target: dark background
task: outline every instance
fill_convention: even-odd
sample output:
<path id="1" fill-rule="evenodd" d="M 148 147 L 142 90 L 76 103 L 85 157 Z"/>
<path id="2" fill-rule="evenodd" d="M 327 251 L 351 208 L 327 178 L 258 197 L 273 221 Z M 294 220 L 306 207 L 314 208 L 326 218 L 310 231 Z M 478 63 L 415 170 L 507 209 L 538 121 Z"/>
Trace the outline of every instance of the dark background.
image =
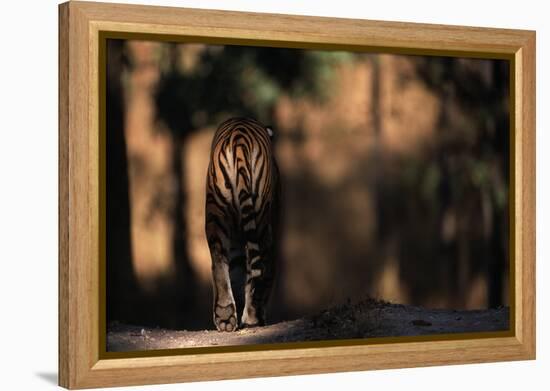
<path id="1" fill-rule="evenodd" d="M 204 236 L 204 182 L 211 138 L 218 123 L 231 116 L 248 115 L 273 126 L 277 134 L 276 152 L 282 174 L 284 206 L 280 270 L 271 306 L 270 322 L 303 316 L 349 300 L 358 300 L 370 296 L 394 302 L 440 308 L 487 308 L 508 304 L 509 66 L 508 61 L 424 56 L 403 56 L 305 50 L 108 40 L 107 65 L 107 321 L 185 329 L 212 328 L 211 311 L 210 259 Z"/>

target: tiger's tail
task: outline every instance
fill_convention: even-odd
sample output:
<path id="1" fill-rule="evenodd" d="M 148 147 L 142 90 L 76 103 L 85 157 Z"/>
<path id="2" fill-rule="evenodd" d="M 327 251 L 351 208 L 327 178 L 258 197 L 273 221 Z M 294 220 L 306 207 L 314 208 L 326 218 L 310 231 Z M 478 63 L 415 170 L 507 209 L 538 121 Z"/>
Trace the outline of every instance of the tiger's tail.
<path id="1" fill-rule="evenodd" d="M 251 273 L 252 278 L 261 274 L 261 270 L 259 268 L 256 272 L 254 266 L 260 261 L 261 255 L 258 232 L 257 231 L 257 216 L 254 205 L 254 197 L 251 190 L 252 182 L 250 179 L 239 191 L 238 197 L 241 216 L 241 225 L 242 227 L 244 240 L 246 244 L 247 268 Z"/>

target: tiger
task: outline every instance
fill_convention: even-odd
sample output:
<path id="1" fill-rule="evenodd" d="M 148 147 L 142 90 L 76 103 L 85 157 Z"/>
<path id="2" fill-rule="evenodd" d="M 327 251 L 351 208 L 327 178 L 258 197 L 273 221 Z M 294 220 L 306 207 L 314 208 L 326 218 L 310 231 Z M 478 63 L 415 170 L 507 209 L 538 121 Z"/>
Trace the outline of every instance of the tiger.
<path id="1" fill-rule="evenodd" d="M 266 307 L 271 294 L 276 266 L 276 252 L 279 234 L 280 183 L 278 166 L 274 156 L 273 139 L 273 129 L 263 125 L 255 119 L 245 118 L 230 118 L 219 125 L 213 137 L 206 183 L 205 231 L 212 263 L 213 309 L 213 321 L 218 331 L 235 331 L 239 328 L 262 326 L 266 324 Z M 235 273 L 240 268 L 245 278 L 244 294 Z M 236 301 L 236 297 L 241 302 L 244 295 L 244 306 L 239 324 Z"/>

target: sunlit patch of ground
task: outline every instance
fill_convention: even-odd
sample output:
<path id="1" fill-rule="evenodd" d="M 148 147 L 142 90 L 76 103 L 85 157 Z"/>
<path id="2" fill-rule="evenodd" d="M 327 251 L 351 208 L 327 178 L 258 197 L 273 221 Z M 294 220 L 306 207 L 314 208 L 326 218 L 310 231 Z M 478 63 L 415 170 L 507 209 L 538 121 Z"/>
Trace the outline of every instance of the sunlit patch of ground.
<path id="1" fill-rule="evenodd" d="M 355 304 L 351 303 L 331 308 L 314 316 L 270 325 L 263 327 L 239 330 L 231 333 L 212 330 L 194 331 L 153 328 L 126 325 L 117 323 L 110 325 L 107 336 L 108 351 L 133 351 L 198 347 L 231 346 L 258 344 L 345 339 L 426 335 L 499 331 L 509 330 L 509 309 L 505 307 L 485 310 L 443 310 L 401 305 L 371 300 L 367 300 Z"/>

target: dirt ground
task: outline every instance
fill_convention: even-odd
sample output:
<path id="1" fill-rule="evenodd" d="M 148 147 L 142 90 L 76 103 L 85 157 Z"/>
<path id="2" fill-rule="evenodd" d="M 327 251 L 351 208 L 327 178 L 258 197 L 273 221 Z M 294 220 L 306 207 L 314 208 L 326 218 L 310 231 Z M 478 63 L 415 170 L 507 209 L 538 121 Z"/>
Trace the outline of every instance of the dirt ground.
<path id="1" fill-rule="evenodd" d="M 213 330 L 193 331 L 143 327 L 122 324 L 117 322 L 110 324 L 107 335 L 107 351 L 133 351 L 180 348 L 222 346 L 325 340 L 382 337 L 411 336 L 488 331 L 501 331 L 509 329 L 509 309 L 505 307 L 496 309 L 467 311 L 428 309 L 419 307 L 385 303 L 370 300 L 356 304 L 348 304 L 326 310 L 317 315 L 256 328 L 244 329 L 230 333 Z"/>

